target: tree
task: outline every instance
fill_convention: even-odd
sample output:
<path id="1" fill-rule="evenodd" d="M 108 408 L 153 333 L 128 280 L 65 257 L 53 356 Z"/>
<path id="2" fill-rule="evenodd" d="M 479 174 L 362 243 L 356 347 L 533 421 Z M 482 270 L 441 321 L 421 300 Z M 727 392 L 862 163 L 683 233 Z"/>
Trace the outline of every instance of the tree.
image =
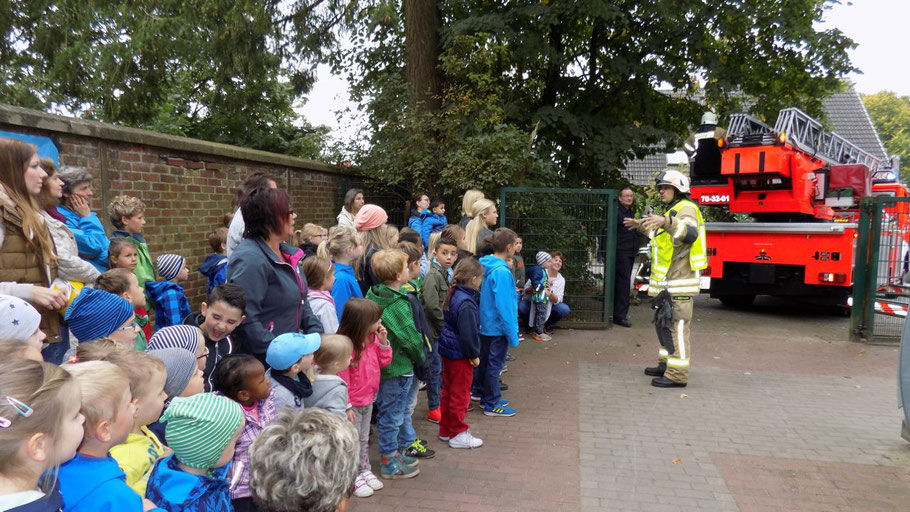
<path id="1" fill-rule="evenodd" d="M 904 183 L 910 182 L 910 96 L 897 96 L 894 92 L 883 91 L 872 95 L 862 95 L 863 101 L 870 115 L 884 145 L 889 154 L 900 156 L 902 167 L 908 167 L 901 172 Z"/>
<path id="2" fill-rule="evenodd" d="M 356 45 L 349 54 L 364 73 L 353 75 L 352 86 L 368 115 L 375 133 L 360 157 L 365 168 L 398 182 L 409 180 L 419 186 L 455 187 L 467 182 L 525 184 L 540 182 L 601 186 L 618 183 L 621 166 L 630 158 L 673 147 L 698 120 L 704 107 L 696 99 L 704 95 L 707 105 L 723 114 L 741 109 L 744 96 L 754 99 L 753 113 L 772 118 L 782 106 L 798 105 L 814 115 L 821 112 L 821 99 L 838 88 L 841 77 L 852 70 L 846 51 L 854 44 L 836 29 L 816 30 L 815 25 L 830 2 L 823 0 L 772 1 L 768 0 L 708 0 L 700 2 L 617 0 L 519 0 L 505 3 L 476 0 L 439 2 L 442 17 L 440 67 L 442 74 L 440 109 L 432 116 L 407 109 L 407 80 L 402 67 L 401 36 L 409 13 L 391 0 L 381 0 L 359 11 L 354 28 Z M 432 123 L 442 135 L 434 142 L 407 135 L 415 123 Z M 491 178 L 473 165 L 492 155 L 501 155 Z M 528 150 L 532 131 L 538 138 Z M 545 171 L 552 163 L 556 173 Z"/>

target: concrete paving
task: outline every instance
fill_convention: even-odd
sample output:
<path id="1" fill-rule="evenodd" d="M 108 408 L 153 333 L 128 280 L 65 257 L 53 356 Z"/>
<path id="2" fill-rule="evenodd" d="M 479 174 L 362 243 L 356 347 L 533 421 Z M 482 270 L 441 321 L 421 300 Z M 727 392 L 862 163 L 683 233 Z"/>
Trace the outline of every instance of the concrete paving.
<path id="1" fill-rule="evenodd" d="M 425 395 L 415 411 L 415 427 L 439 455 L 420 463 L 420 476 L 409 480 L 386 482 L 386 488 L 365 499 L 352 498 L 351 511 L 394 510 L 487 511 L 514 510 L 631 510 L 640 511 L 685 510 L 754 511 L 777 510 L 907 510 L 910 496 L 910 445 L 899 437 L 901 412 L 896 408 L 896 347 L 863 345 L 847 342 L 847 319 L 825 309 L 774 300 L 760 301 L 751 311 L 730 311 L 711 299 L 698 298 L 693 329 L 693 354 L 689 388 L 659 389 L 651 387 L 641 368 L 655 363 L 657 347 L 646 304 L 632 308 L 633 329 L 614 328 L 607 331 L 558 330 L 551 343 L 528 341 L 513 351 L 517 358 L 502 377 L 513 387 L 504 394 L 519 411 L 513 418 L 488 418 L 477 412 L 468 413 L 473 432 L 486 442 L 479 450 L 452 450 L 436 439 L 436 426 L 425 420 Z M 378 473 L 378 454 L 374 453 L 374 471 Z"/>

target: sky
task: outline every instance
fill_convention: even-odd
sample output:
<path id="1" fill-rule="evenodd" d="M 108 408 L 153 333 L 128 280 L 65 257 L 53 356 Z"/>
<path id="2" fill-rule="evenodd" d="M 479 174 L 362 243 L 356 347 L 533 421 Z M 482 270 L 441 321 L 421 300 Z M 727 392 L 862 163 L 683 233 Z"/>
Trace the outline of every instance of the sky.
<path id="1" fill-rule="evenodd" d="M 817 25 L 819 29 L 837 28 L 857 43 L 858 47 L 849 52 L 854 67 L 859 68 L 863 74 L 851 74 L 848 78 L 860 93 L 870 94 L 889 89 L 901 96 L 910 96 L 910 67 L 901 56 L 910 49 L 907 22 L 910 17 L 910 0 L 842 0 L 841 5 L 835 5 L 825 14 L 823 22 Z M 332 75 L 327 66 L 319 66 L 318 80 L 305 105 L 296 110 L 311 123 L 317 125 L 324 124 L 331 127 L 336 136 L 356 133 L 362 120 L 336 119 L 336 113 L 351 105 L 348 100 L 347 83 L 343 78 Z"/>

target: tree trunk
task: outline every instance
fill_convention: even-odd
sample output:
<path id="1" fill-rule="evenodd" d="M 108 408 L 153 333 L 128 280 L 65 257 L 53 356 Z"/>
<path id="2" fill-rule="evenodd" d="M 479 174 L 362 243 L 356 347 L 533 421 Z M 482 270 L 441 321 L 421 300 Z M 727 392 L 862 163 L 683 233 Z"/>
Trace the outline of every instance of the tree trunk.
<path id="1" fill-rule="evenodd" d="M 420 112 L 432 112 L 440 107 L 441 79 L 439 68 L 440 44 L 439 31 L 441 24 L 441 18 L 436 0 L 404 0 L 405 34 L 405 72 L 410 91 L 412 104 Z"/>

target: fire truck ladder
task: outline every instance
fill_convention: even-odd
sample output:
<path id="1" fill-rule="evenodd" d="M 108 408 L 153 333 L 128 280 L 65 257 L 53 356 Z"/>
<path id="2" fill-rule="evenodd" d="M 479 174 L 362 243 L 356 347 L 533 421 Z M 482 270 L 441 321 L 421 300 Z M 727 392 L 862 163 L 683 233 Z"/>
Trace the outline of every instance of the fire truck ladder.
<path id="1" fill-rule="evenodd" d="M 797 108 L 791 107 L 780 111 L 774 130 L 778 133 L 783 132 L 791 144 L 812 155 L 827 161 L 832 164 L 843 164 L 858 163 L 865 164 L 873 173 L 877 168 L 880 160 L 834 132 L 825 131 L 822 124 Z"/>

